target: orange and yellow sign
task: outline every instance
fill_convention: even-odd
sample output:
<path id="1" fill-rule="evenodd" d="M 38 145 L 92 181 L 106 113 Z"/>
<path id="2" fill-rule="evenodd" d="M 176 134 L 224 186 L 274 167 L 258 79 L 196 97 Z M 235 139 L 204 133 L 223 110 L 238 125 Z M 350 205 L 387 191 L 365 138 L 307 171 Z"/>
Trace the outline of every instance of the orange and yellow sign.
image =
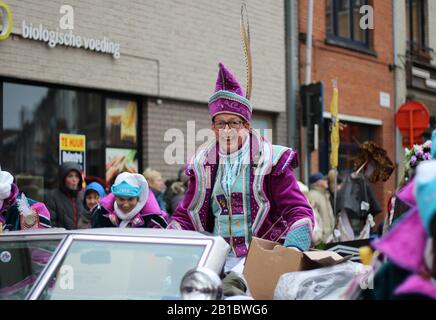
<path id="1" fill-rule="evenodd" d="M 86 175 L 86 135 L 80 135 L 68 134 L 60 133 L 59 140 L 59 163 L 60 165 L 66 162 L 74 162 L 79 164 L 82 170 L 82 174 Z"/>
<path id="2" fill-rule="evenodd" d="M 62 134 L 61 132 L 60 137 L 60 150 L 63 151 L 63 150 L 68 151 L 74 151 L 85 152 L 86 148 L 86 136 L 84 135 L 80 135 Z"/>

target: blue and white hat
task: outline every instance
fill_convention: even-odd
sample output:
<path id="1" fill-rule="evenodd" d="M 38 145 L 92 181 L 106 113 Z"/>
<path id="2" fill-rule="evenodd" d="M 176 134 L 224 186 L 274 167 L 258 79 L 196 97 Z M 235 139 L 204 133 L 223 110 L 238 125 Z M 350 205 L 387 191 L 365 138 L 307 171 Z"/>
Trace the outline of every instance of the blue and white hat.
<path id="1" fill-rule="evenodd" d="M 144 176 L 140 174 L 134 174 L 125 172 L 118 175 L 113 186 L 111 187 L 111 191 L 115 196 L 130 197 L 138 197 L 141 202 L 146 200 L 148 197 L 149 187 L 147 182 Z"/>

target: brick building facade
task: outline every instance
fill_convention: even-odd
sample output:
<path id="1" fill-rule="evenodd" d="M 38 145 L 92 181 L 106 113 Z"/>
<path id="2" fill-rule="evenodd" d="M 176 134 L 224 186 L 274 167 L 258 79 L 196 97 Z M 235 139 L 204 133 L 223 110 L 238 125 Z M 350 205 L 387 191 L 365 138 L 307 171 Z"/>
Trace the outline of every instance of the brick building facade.
<path id="1" fill-rule="evenodd" d="M 340 121 L 348 125 L 341 133 L 340 162 L 340 171 L 343 178 L 352 171 L 352 160 L 358 148 L 358 143 L 370 139 L 374 141 L 386 150 L 390 158 L 395 162 L 395 134 L 394 77 L 391 66 L 393 61 L 392 3 L 388 1 L 370 1 L 374 14 L 374 28 L 368 32 L 357 29 L 363 15 L 358 13 L 365 1 L 357 1 L 357 8 L 349 7 L 354 1 L 314 0 L 312 64 L 312 82 L 324 81 L 324 128 L 321 128 L 320 149 L 311 153 L 311 172 L 328 171 L 328 160 L 329 140 L 328 131 L 330 106 L 332 91 L 332 80 L 337 79 L 339 90 L 339 107 Z M 382 207 L 386 208 L 388 200 L 395 188 L 395 173 L 387 182 L 375 184 L 376 195 Z M 307 22 L 307 1 L 299 1 L 299 25 L 301 38 L 304 39 Z M 306 42 L 300 41 L 300 83 L 304 85 Z"/>

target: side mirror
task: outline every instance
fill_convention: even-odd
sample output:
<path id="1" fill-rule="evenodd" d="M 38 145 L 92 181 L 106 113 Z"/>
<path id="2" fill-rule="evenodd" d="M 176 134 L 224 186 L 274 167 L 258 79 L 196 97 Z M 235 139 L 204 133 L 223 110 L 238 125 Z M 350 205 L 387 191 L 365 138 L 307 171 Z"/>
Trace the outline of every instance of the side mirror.
<path id="1" fill-rule="evenodd" d="M 188 271 L 183 277 L 181 281 L 180 288 L 181 296 L 183 300 L 221 300 L 223 296 L 223 285 L 221 280 L 217 273 L 210 269 L 206 268 L 195 268 Z"/>

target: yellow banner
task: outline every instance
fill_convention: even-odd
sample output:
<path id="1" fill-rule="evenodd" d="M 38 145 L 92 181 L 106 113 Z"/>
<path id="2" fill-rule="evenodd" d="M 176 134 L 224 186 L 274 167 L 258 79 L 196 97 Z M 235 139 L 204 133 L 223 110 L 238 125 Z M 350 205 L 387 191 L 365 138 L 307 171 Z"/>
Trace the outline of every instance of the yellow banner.
<path id="1" fill-rule="evenodd" d="M 338 89 L 335 83 L 334 85 L 333 92 L 330 111 L 331 113 L 332 124 L 331 137 L 331 145 L 330 164 L 330 168 L 333 169 L 338 167 L 338 156 L 340 140 L 339 134 L 338 101 Z"/>
<path id="2" fill-rule="evenodd" d="M 74 151 L 85 152 L 86 150 L 86 136 L 84 135 L 76 135 L 64 134 L 60 134 L 60 150 L 63 151 Z"/>

